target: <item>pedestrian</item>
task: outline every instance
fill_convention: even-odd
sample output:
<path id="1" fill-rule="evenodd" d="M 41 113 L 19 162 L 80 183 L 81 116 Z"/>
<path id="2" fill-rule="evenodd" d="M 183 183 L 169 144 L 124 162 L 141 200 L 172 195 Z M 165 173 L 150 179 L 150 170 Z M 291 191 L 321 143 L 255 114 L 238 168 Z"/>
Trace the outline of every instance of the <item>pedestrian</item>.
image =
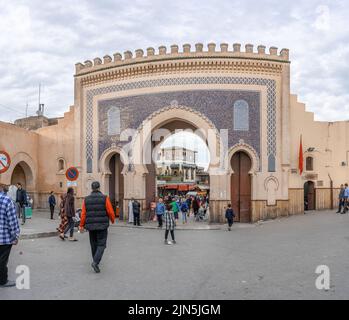
<path id="1" fill-rule="evenodd" d="M 0 287 L 13 287 L 16 285 L 15 281 L 8 280 L 8 267 L 7 267 L 10 254 L 13 245 L 17 245 L 19 237 L 20 230 L 17 217 L 16 212 L 15 204 L 11 198 L 5 194 L 2 189 L 0 192 Z"/>
<path id="2" fill-rule="evenodd" d="M 338 197 L 339 201 L 339 205 L 338 210 L 336 213 L 341 213 L 341 212 L 343 208 L 345 203 L 344 202 L 344 197 L 345 189 L 343 184 L 341 184 L 340 189 L 339 195 Z"/>
<path id="3" fill-rule="evenodd" d="M 23 188 L 21 183 L 17 183 L 16 202 L 18 209 L 18 217 L 23 219 L 21 224 L 24 225 L 26 221 L 25 208 L 28 205 L 27 196 L 26 190 Z"/>
<path id="4" fill-rule="evenodd" d="M 183 224 L 187 223 L 187 215 L 189 210 L 188 205 L 186 201 L 183 201 L 181 205 L 181 208 L 180 209 L 182 213 L 182 222 Z"/>
<path id="5" fill-rule="evenodd" d="M 188 200 L 186 200 L 188 208 L 188 214 L 190 217 L 190 212 L 192 204 L 192 199 L 189 195 L 187 199 Z"/>
<path id="6" fill-rule="evenodd" d="M 231 231 L 231 228 L 233 224 L 233 220 L 235 216 L 234 212 L 231 205 L 232 204 L 228 204 L 228 208 L 226 210 L 225 216 L 228 222 L 228 230 Z"/>
<path id="7" fill-rule="evenodd" d="M 179 218 L 178 214 L 179 212 L 179 206 L 175 198 L 173 198 L 173 200 L 171 202 L 172 207 L 172 211 L 174 215 L 175 220 L 178 220 Z"/>
<path id="8" fill-rule="evenodd" d="M 140 221 L 140 203 L 132 198 L 132 202 L 133 202 L 132 206 L 134 219 L 134 225 L 141 226 Z"/>
<path id="9" fill-rule="evenodd" d="M 55 205 L 56 207 L 56 200 L 54 194 L 53 190 L 52 192 L 51 190 L 50 195 L 48 200 L 49 204 L 51 217 L 51 220 L 53 220 Z"/>
<path id="10" fill-rule="evenodd" d="M 109 224 L 110 220 L 113 224 L 115 221 L 115 214 L 109 197 L 103 194 L 100 190 L 100 183 L 96 181 L 92 183 L 92 191 L 90 195 L 85 198 L 82 205 L 81 220 L 79 229 L 83 232 L 85 228 L 89 233 L 90 243 L 93 261 L 91 265 L 96 273 L 100 273 L 99 265 L 101 261 L 104 251 L 106 248 Z"/>
<path id="11" fill-rule="evenodd" d="M 197 218 L 199 219 L 197 219 L 198 221 L 203 220 L 204 220 L 205 216 L 205 210 L 204 205 L 205 204 L 201 203 L 199 208 Z"/>
<path id="12" fill-rule="evenodd" d="M 75 217 L 75 206 L 74 189 L 70 187 L 67 191 L 64 208 L 64 212 L 68 220 L 68 222 L 63 234 L 59 235 L 62 240 L 65 240 L 65 235 L 70 231 L 69 236 L 70 235 L 68 240 L 73 242 L 78 241 L 74 236 L 74 231 L 75 223 L 73 217 Z"/>
<path id="13" fill-rule="evenodd" d="M 133 206 L 133 201 L 131 200 L 133 199 L 129 200 L 128 207 L 128 222 L 131 224 L 135 223 L 134 222 Z"/>
<path id="14" fill-rule="evenodd" d="M 195 197 L 192 202 L 193 211 L 194 213 L 194 217 L 196 218 L 200 205 L 199 207 L 199 202 L 197 198 Z"/>
<path id="15" fill-rule="evenodd" d="M 158 228 L 162 228 L 163 224 L 163 216 L 165 213 L 165 206 L 162 198 L 159 198 L 158 203 L 156 205 L 155 211 L 157 218 L 158 224 Z"/>
<path id="16" fill-rule="evenodd" d="M 66 236 L 65 237 L 64 232 L 68 224 L 68 219 L 66 215 L 65 214 L 64 208 L 65 206 L 66 195 L 61 195 L 60 197 L 61 201 L 59 206 L 60 208 L 59 215 L 61 219 L 61 221 L 59 227 L 56 229 L 60 232 L 60 238 L 62 233 L 63 235 L 63 240 Z"/>
<path id="17" fill-rule="evenodd" d="M 349 208 L 349 188 L 347 183 L 345 184 L 344 197 L 344 208 L 342 214 L 344 214 L 348 212 Z"/>
<path id="18" fill-rule="evenodd" d="M 172 210 L 172 205 L 169 201 L 166 205 L 166 208 L 164 216 L 165 222 L 165 239 L 164 243 L 167 245 L 168 245 L 172 244 L 168 240 L 168 236 L 170 232 L 171 233 L 172 243 L 173 244 L 176 244 L 174 233 L 175 225 L 175 221 L 174 214 Z"/>
<path id="19" fill-rule="evenodd" d="M 120 218 L 120 208 L 119 203 L 117 200 L 115 203 L 115 218 L 118 219 Z"/>

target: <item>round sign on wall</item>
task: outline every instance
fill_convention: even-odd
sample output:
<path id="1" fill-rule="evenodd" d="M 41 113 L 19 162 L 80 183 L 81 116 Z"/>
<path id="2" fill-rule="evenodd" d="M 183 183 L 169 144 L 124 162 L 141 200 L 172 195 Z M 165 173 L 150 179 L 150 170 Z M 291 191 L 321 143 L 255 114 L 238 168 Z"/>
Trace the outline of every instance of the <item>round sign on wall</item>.
<path id="1" fill-rule="evenodd" d="M 11 162 L 11 161 L 10 157 L 8 153 L 4 151 L 0 151 L 0 174 L 5 172 L 9 169 Z"/>
<path id="2" fill-rule="evenodd" d="M 76 181 L 78 179 L 79 173 L 78 169 L 76 167 L 72 167 L 68 169 L 67 168 L 66 175 L 67 180 L 72 181 Z"/>

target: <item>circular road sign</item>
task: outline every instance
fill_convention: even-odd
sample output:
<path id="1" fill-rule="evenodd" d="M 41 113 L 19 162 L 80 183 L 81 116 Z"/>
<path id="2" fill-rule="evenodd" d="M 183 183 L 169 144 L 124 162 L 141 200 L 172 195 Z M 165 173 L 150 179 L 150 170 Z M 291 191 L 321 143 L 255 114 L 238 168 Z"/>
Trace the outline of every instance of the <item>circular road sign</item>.
<path id="1" fill-rule="evenodd" d="M 72 168 L 67 169 L 66 174 L 66 178 L 70 181 L 76 181 L 78 179 L 79 173 L 78 169 L 74 167 L 70 167 Z"/>
<path id="2" fill-rule="evenodd" d="M 10 157 L 8 153 L 4 151 L 0 151 L 0 174 L 4 173 L 9 169 L 11 162 L 11 161 Z"/>

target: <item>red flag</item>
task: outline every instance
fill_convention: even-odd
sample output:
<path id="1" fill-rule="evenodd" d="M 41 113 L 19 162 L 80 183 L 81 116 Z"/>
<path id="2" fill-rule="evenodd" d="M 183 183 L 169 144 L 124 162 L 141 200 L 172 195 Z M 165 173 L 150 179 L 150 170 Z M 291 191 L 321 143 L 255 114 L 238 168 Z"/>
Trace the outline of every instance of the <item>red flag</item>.
<path id="1" fill-rule="evenodd" d="M 303 172 L 303 149 L 302 140 L 302 136 L 301 134 L 300 140 L 299 155 L 299 170 L 301 176 Z"/>

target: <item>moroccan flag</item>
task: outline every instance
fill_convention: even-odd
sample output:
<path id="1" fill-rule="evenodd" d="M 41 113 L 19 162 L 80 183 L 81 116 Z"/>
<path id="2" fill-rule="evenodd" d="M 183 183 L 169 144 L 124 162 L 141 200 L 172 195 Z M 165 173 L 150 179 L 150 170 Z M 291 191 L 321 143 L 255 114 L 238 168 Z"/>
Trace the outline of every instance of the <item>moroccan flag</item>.
<path id="1" fill-rule="evenodd" d="M 300 140 L 299 155 L 299 170 L 301 176 L 303 172 L 303 149 L 302 140 L 302 136 L 301 134 Z"/>

